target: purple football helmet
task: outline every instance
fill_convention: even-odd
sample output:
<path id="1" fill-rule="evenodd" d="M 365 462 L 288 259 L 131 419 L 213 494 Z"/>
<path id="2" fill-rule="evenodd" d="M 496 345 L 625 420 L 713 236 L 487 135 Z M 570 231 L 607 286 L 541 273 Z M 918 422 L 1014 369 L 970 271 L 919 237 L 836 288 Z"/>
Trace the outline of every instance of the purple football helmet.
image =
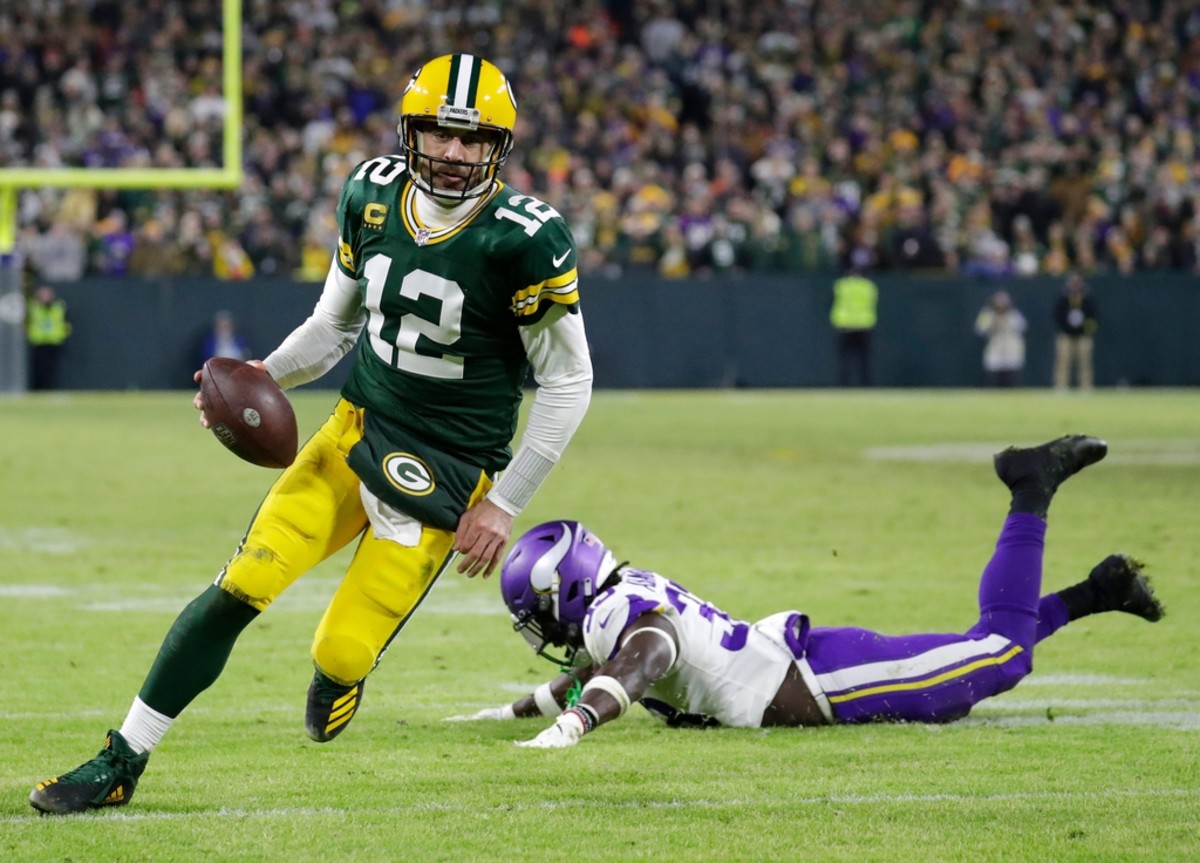
<path id="1" fill-rule="evenodd" d="M 522 634 L 538 654 L 564 666 L 571 665 L 583 644 L 582 626 L 587 609 L 604 583 L 617 567 L 616 559 L 595 535 L 575 521 L 551 521 L 532 528 L 515 541 L 502 566 L 500 583 L 503 600 L 513 616 L 514 629 Z M 563 658 L 552 656 L 546 652 L 551 645 L 564 649 Z"/>

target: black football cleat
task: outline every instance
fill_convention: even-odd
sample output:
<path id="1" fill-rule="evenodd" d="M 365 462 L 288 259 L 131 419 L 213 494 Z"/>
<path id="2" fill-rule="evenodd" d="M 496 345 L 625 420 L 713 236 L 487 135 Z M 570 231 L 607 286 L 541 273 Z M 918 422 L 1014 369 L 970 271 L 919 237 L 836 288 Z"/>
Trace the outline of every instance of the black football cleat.
<path id="1" fill-rule="evenodd" d="M 34 808 L 45 814 L 72 814 L 95 808 L 125 805 L 130 801 L 148 761 L 149 753 L 134 753 L 118 731 L 110 730 L 103 748 L 96 757 L 68 773 L 42 781 L 32 791 L 28 800 Z"/>
<path id="2" fill-rule="evenodd" d="M 1070 435 L 1030 448 L 1010 447 L 995 455 L 994 465 L 997 475 L 1013 493 L 1013 511 L 1028 512 L 1044 517 L 1055 492 L 1064 481 L 1084 468 L 1103 459 L 1107 453 L 1107 443 L 1101 439 L 1085 435 Z"/>
<path id="3" fill-rule="evenodd" d="M 306 714 L 306 730 L 310 738 L 317 742 L 328 742 L 340 734 L 348 725 L 361 703 L 365 679 L 351 686 L 338 684 L 317 670 L 308 691 Z"/>
<path id="4" fill-rule="evenodd" d="M 1165 615 L 1165 610 L 1155 595 L 1148 578 L 1141 572 L 1145 564 L 1128 555 L 1114 554 L 1107 557 L 1090 572 L 1086 582 L 1091 587 L 1094 598 L 1094 612 L 1118 611 L 1131 614 L 1151 622 L 1160 621 Z"/>

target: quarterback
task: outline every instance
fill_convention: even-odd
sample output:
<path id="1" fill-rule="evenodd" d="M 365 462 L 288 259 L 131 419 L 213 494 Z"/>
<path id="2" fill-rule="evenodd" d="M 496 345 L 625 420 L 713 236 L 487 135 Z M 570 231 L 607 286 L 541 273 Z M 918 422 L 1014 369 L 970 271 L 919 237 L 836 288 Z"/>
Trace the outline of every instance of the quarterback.
<path id="1" fill-rule="evenodd" d="M 1095 567 L 1084 581 L 1053 594 L 1040 596 L 1047 509 L 1061 482 L 1106 455 L 1107 445 L 1094 437 L 1070 436 L 1031 449 L 1009 449 L 995 456 L 996 471 L 1012 492 L 1012 505 L 979 586 L 980 619 L 964 633 L 887 636 L 860 628 L 812 627 L 806 614 L 787 610 L 753 623 L 738 620 L 657 573 L 621 565 L 595 535 L 574 521 L 551 522 L 530 530 L 515 542 L 502 567 L 501 590 L 516 627 L 542 655 L 553 646 L 565 652 L 557 660 L 570 670 L 516 702 L 451 720 L 554 716 L 554 724 L 518 746 L 559 749 L 576 744 L 583 735 L 620 716 L 636 701 L 671 726 L 798 726 L 885 721 L 940 723 L 963 718 L 977 702 L 1010 689 L 1031 671 L 1035 645 L 1074 619 L 1100 612 L 1123 611 L 1154 622 L 1164 613 L 1137 561 L 1126 555 L 1111 555 Z M 569 690 L 580 682 L 583 690 L 570 699 Z"/>
<path id="2" fill-rule="evenodd" d="M 588 409 L 593 375 L 579 302 L 575 247 L 566 223 L 550 205 L 501 183 L 498 174 L 512 147 L 517 108 L 509 82 L 496 66 L 470 54 L 436 57 L 416 72 L 400 100 L 399 152 L 356 165 L 344 184 L 337 210 L 339 240 L 323 290 L 311 316 L 260 363 L 285 390 L 321 377 L 353 348 L 355 361 L 331 414 L 268 491 L 234 554 L 209 588 L 184 609 L 171 628 L 122 726 L 109 734 L 97 758 L 34 787 L 29 802 L 43 813 L 68 813 L 129 802 L 153 749 L 186 706 L 217 679 L 242 630 L 304 572 L 352 542 L 354 555 L 317 628 L 311 650 L 315 671 L 307 696 L 306 729 L 313 741 L 328 742 L 343 731 L 361 705 L 365 679 L 456 553 L 459 574 L 489 576 L 501 559 L 514 521 L 558 460 Z M 520 443 L 512 450 L 526 378 L 531 371 L 538 386 Z M 195 396 L 205 426 L 204 400 Z"/>

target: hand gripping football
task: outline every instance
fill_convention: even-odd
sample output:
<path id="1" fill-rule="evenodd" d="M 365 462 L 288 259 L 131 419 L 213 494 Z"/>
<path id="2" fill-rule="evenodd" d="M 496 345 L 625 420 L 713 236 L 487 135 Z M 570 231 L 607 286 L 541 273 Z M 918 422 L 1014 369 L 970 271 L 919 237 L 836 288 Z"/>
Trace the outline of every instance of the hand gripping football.
<path id="1" fill-rule="evenodd" d="M 204 363 L 200 383 L 205 416 L 214 435 L 222 444 L 239 457 L 255 465 L 272 468 L 285 468 L 294 461 L 297 450 L 298 434 L 296 418 L 288 398 L 265 370 L 238 360 L 214 357 Z"/>

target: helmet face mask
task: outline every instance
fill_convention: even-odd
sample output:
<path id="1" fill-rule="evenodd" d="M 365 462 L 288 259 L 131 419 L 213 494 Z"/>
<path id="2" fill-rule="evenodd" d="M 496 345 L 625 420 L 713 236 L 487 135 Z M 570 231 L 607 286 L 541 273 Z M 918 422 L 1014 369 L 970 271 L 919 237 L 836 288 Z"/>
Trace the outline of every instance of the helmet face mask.
<path id="1" fill-rule="evenodd" d="M 512 615 L 514 629 L 521 634 L 538 654 L 564 667 L 591 663 L 583 646 L 582 626 L 587 610 L 604 583 L 617 567 L 615 558 L 597 537 L 576 521 L 556 521 L 537 526 L 524 534 L 512 546 L 502 566 L 501 589 L 505 603 Z M 553 655 L 548 650 L 553 647 L 560 648 L 562 657 Z"/>
<path id="2" fill-rule="evenodd" d="M 452 54 L 431 60 L 419 69 L 407 86 L 401 100 L 400 119 L 397 129 L 400 146 L 409 163 L 414 183 L 429 196 L 451 204 L 482 196 L 494 187 L 499 171 L 511 150 L 516 119 L 516 103 L 507 80 L 497 67 L 487 61 L 469 54 Z M 454 138 L 458 139 L 460 158 L 445 158 Z"/>
<path id="3" fill-rule="evenodd" d="M 519 633 L 538 655 L 561 667 L 568 667 L 575 664 L 575 658 L 582 650 L 582 638 L 578 627 L 574 625 L 563 626 L 555 620 L 549 612 L 547 603 L 547 610 L 540 612 L 526 611 L 512 616 L 514 630 Z"/>

